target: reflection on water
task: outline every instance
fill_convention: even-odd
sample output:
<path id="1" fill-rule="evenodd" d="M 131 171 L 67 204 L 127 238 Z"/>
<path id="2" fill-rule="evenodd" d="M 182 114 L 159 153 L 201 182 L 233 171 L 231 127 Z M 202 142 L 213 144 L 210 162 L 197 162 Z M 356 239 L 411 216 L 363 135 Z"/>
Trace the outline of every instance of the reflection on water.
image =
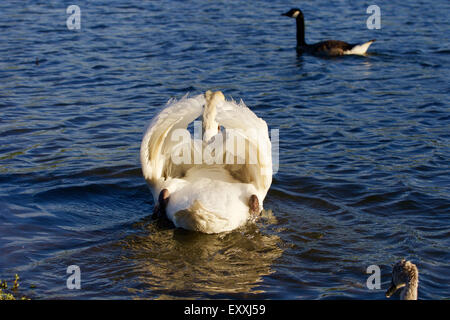
<path id="1" fill-rule="evenodd" d="M 261 232 L 258 226 L 251 223 L 236 231 L 215 235 L 208 235 L 200 233 L 170 228 L 159 230 L 157 224 L 153 223 L 140 222 L 135 226 L 143 229 L 139 235 L 131 235 L 119 243 L 127 253 L 126 259 L 130 259 L 135 266 L 135 271 L 139 273 L 141 292 L 150 289 L 160 298 L 189 297 L 194 298 L 206 295 L 237 294 L 243 298 L 247 294 L 254 294 L 264 292 L 258 288 L 264 277 L 273 273 L 272 264 L 283 253 L 279 245 L 281 240 L 277 235 L 272 235 Z M 139 289 L 130 291 L 138 293 Z"/>

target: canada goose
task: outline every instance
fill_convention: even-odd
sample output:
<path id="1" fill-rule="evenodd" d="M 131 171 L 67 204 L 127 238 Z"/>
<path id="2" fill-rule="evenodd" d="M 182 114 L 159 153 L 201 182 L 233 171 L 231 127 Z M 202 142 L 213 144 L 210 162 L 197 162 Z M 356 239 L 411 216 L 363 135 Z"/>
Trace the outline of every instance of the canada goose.
<path id="1" fill-rule="evenodd" d="M 400 300 L 417 300 L 418 292 L 418 270 L 415 264 L 414 264 L 404 259 L 395 264 L 393 268 L 391 285 L 390 286 L 386 293 L 387 298 L 391 297 L 397 290 L 403 288 L 400 294 Z"/>
<path id="2" fill-rule="evenodd" d="M 286 16 L 296 19 L 297 33 L 297 46 L 296 48 L 298 53 L 307 53 L 315 55 L 330 56 L 337 56 L 354 54 L 359 55 L 364 55 L 369 47 L 375 40 L 371 40 L 362 44 L 351 44 L 338 40 L 328 40 L 312 44 L 307 44 L 305 41 L 305 34 L 304 17 L 302 11 L 296 7 L 281 15 Z"/>

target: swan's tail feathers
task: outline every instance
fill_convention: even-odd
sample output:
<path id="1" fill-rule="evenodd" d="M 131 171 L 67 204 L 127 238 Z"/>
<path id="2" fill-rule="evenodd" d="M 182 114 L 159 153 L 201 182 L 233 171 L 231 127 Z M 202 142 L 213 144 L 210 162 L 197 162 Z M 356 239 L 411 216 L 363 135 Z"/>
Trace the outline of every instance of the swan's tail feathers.
<path id="1" fill-rule="evenodd" d="M 208 210 L 202 205 L 200 201 L 196 200 L 191 207 L 186 210 L 182 210 L 175 213 L 173 221 L 176 226 L 189 230 L 199 231 L 205 233 L 218 233 L 231 228 L 227 228 L 229 221 L 217 214 Z"/>
<path id="2" fill-rule="evenodd" d="M 376 41 L 377 40 L 373 39 L 365 43 L 358 45 L 353 46 L 350 50 L 345 51 L 344 54 L 352 54 L 361 55 L 365 54 L 372 43 Z"/>

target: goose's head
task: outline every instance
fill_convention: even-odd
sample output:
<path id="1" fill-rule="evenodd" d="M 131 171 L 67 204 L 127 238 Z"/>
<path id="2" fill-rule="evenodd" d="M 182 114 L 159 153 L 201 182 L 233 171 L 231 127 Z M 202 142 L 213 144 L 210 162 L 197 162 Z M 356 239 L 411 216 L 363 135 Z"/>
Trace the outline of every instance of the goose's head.
<path id="1" fill-rule="evenodd" d="M 303 14 L 301 10 L 297 8 L 294 8 L 283 14 L 281 15 L 293 18 L 303 17 Z"/>
<path id="2" fill-rule="evenodd" d="M 204 107 L 203 116 L 203 137 L 204 141 L 208 141 L 219 132 L 220 128 L 218 124 L 215 119 L 217 114 L 217 105 L 222 102 L 225 101 L 225 97 L 221 91 L 213 92 L 208 90 L 205 94 L 205 98 L 206 102 Z"/>
<path id="3" fill-rule="evenodd" d="M 401 293 L 400 299 L 405 300 L 417 300 L 418 274 L 418 270 L 415 264 L 403 259 L 395 264 L 393 268 L 391 284 L 389 288 L 386 293 L 387 298 L 391 297 L 398 289 L 404 288 Z"/>

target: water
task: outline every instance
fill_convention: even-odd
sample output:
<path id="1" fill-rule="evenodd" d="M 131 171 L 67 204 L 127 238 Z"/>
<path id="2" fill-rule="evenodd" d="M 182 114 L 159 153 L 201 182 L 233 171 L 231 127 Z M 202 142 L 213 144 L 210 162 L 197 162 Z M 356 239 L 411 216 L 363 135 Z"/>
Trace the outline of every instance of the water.
<path id="1" fill-rule="evenodd" d="M 355 42 L 376 38 L 369 56 L 328 59 L 295 55 L 295 21 L 279 15 L 291 8 L 293 2 L 205 1 L 109 1 L 81 2 L 81 31 L 67 30 L 65 9 L 74 1 L 45 1 L 5 1 L 0 4 L 0 219 L 0 279 L 12 280 L 16 272 L 21 278 L 20 293 L 34 299 L 149 298 L 382 299 L 390 281 L 391 266 L 403 256 L 417 264 L 420 274 L 419 299 L 442 299 L 450 297 L 448 282 L 450 276 L 449 81 L 450 49 L 449 44 L 448 1 L 395 3 L 378 0 L 382 15 L 381 30 L 367 30 L 367 4 L 355 1 L 320 1 L 302 2 L 309 42 L 332 38 Z M 223 91 L 228 98 L 242 99 L 272 128 L 280 130 L 280 167 L 265 202 L 266 218 L 228 234 L 206 235 L 175 229 L 149 219 L 154 203 L 140 171 L 139 148 L 144 126 L 169 98 L 201 93 L 209 89 Z M 368 290 L 366 268 L 373 263 L 381 267 L 382 290 Z M 66 289 L 67 267 L 74 264 L 81 268 L 82 290 Z"/>

